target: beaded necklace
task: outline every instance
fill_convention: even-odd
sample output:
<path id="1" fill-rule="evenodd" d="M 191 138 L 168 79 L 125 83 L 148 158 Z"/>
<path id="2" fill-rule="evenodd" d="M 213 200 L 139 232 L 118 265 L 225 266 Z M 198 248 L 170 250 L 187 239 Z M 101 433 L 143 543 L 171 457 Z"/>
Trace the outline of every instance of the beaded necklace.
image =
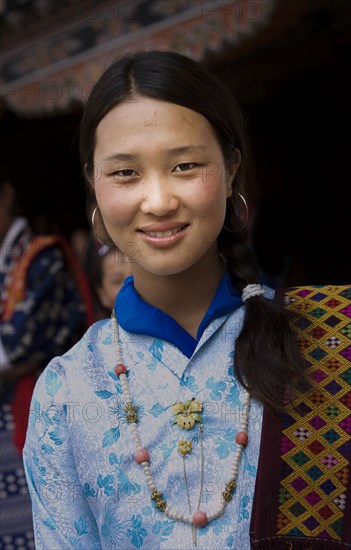
<path id="1" fill-rule="evenodd" d="M 135 446 L 134 459 L 143 469 L 151 498 L 156 508 L 170 519 L 189 524 L 192 529 L 194 546 L 197 547 L 196 528 L 205 526 L 210 522 L 223 514 L 228 503 L 232 499 L 236 489 L 237 476 L 243 449 L 248 441 L 248 428 L 250 401 L 250 395 L 245 389 L 244 400 L 244 406 L 240 420 L 240 427 L 235 439 L 237 446 L 235 451 L 231 471 L 231 477 L 225 485 L 225 490 L 222 494 L 222 499 L 220 507 L 210 515 L 200 509 L 203 481 L 203 458 L 202 435 L 203 427 L 202 420 L 198 419 L 200 423 L 201 467 L 200 493 L 199 497 L 198 508 L 195 512 L 191 513 L 187 476 L 184 461 L 183 465 L 189 510 L 189 514 L 182 514 L 170 506 L 167 501 L 157 487 L 150 467 L 151 459 L 149 451 L 144 447 L 137 427 L 138 419 L 137 407 L 133 404 L 128 384 L 127 369 L 123 362 L 122 350 L 119 338 L 119 327 L 114 312 L 112 316 L 116 331 L 116 341 L 117 363 L 115 367 L 115 373 L 120 378 L 125 406 L 126 418 L 130 427 Z M 181 454 L 185 457 L 188 441 L 180 441 L 179 446 Z M 176 403 L 173 409 L 177 412 Z"/>

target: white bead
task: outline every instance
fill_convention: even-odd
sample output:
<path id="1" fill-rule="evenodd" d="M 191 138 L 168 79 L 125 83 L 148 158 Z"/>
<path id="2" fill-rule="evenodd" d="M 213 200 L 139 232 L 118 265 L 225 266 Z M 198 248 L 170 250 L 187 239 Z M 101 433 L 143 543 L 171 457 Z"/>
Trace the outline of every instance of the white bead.
<path id="1" fill-rule="evenodd" d="M 225 506 L 224 506 L 212 514 L 208 516 L 208 521 L 210 521 L 217 518 L 222 515 L 225 508 Z"/>

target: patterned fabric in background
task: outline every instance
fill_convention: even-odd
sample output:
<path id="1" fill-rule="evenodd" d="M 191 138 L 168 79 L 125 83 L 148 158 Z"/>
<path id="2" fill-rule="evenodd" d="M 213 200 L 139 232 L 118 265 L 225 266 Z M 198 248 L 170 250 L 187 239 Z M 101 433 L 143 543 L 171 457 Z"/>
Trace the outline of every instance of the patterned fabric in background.
<path id="1" fill-rule="evenodd" d="M 285 298 L 288 309 L 301 311 L 304 317 L 296 321 L 300 346 L 311 364 L 310 375 L 315 385 L 314 393 L 302 397 L 289 408 L 289 414 L 285 416 L 286 427 L 283 433 L 282 446 L 286 451 L 283 456 L 281 487 L 281 500 L 277 520 L 279 535 L 290 534 L 298 537 L 305 535 L 328 540 L 336 538 L 341 540 L 344 523 L 351 520 L 345 516 L 347 484 L 350 476 L 351 442 L 351 349 L 350 342 L 351 334 L 350 309 L 351 289 L 338 287 L 320 287 L 316 288 L 306 287 L 292 290 L 286 293 Z"/>
<path id="2" fill-rule="evenodd" d="M 13 418 L 10 404 L 3 404 L 0 408 L 0 462 L 1 466 L 0 473 L 0 548 L 3 550 L 26 550 L 35 548 L 32 521 L 30 498 L 24 472 L 22 459 L 14 445 L 13 440 L 13 431 L 14 429 Z"/>
<path id="3" fill-rule="evenodd" d="M 0 308 L 2 353 L 7 359 L 1 358 L 2 368 L 6 367 L 6 361 L 14 369 L 21 364 L 35 361 L 42 369 L 52 357 L 65 351 L 76 341 L 91 321 L 89 317 L 91 308 L 82 272 L 77 267 L 66 243 L 61 238 L 34 236 L 25 218 L 16 218 L 4 240 L 0 256 Z M 34 547 L 30 499 L 24 476 L 22 459 L 20 454 L 24 441 L 31 394 L 39 372 L 23 376 L 16 381 L 5 380 L 0 381 L 0 548 L 6 550 L 22 550 Z"/>
<path id="4" fill-rule="evenodd" d="M 282 417 L 264 412 L 261 446 L 261 456 L 258 471 L 256 490 L 257 501 L 252 523 L 254 546 L 256 550 L 277 549 L 303 549 L 320 550 L 351 548 L 351 323 L 351 288 L 346 286 L 320 285 L 285 289 L 279 293 L 286 307 L 293 314 L 292 325 L 296 331 L 300 346 L 307 363 L 308 372 L 313 384 L 312 392 L 296 396 Z"/>

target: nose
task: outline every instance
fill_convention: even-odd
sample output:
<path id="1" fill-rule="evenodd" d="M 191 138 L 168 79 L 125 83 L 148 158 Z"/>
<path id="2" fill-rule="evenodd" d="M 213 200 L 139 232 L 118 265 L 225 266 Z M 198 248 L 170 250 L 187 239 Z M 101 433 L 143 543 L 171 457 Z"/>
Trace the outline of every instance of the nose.
<path id="1" fill-rule="evenodd" d="M 145 214 L 153 214 L 157 216 L 163 216 L 178 209 L 179 205 L 179 200 L 173 187 L 167 180 L 167 178 L 158 177 L 154 177 L 147 182 L 144 182 L 144 189 L 143 198 L 141 206 L 141 211 Z"/>

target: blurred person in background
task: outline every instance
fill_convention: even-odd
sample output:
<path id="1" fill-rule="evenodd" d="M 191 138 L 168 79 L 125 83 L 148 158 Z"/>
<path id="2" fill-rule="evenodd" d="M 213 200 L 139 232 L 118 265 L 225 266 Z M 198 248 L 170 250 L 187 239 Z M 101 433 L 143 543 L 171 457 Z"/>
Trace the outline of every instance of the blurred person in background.
<path id="1" fill-rule="evenodd" d="M 111 316 L 117 294 L 123 285 L 124 281 L 127 277 L 132 275 L 132 264 L 134 260 L 125 254 L 110 240 L 106 242 L 94 233 L 94 221 L 97 210 L 97 205 L 94 195 L 88 190 L 86 208 L 86 217 L 90 224 L 90 230 L 84 246 L 84 252 L 80 254 L 81 261 L 89 282 L 93 300 L 95 318 L 97 321 Z"/>
<path id="2" fill-rule="evenodd" d="M 95 311 L 96 321 L 110 316 L 113 309 L 116 297 L 124 282 L 127 277 L 132 275 L 131 263 L 127 257 L 115 246 L 111 246 L 95 243 L 92 249 L 87 267 L 87 272 L 95 302 Z"/>
<path id="3" fill-rule="evenodd" d="M 22 547 L 34 548 L 30 503 L 24 498 L 28 492 L 25 482 L 21 455 L 26 432 L 32 391 L 42 369 L 51 358 L 62 353 L 79 338 L 93 320 L 92 301 L 87 279 L 70 245 L 59 235 L 38 235 L 33 232 L 26 218 L 19 215 L 18 198 L 15 187 L 6 173 L 0 175 L 0 390 L 0 489 L 3 502 L 0 513 L 0 547 L 20 541 Z"/>

